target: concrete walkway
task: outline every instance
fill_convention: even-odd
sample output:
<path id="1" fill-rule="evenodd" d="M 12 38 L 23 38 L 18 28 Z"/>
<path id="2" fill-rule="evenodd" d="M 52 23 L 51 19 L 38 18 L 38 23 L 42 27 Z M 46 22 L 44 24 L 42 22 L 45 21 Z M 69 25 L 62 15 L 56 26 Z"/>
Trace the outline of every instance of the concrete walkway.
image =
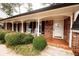
<path id="1" fill-rule="evenodd" d="M 0 56 L 21 56 L 12 51 L 3 44 L 0 44 Z"/>
<path id="2" fill-rule="evenodd" d="M 70 50 L 63 50 L 65 49 L 55 47 L 48 45 L 45 50 L 42 51 L 40 56 L 74 56 L 73 52 Z M 20 55 L 19 55 L 14 52 L 5 46 L 4 44 L 0 44 L 0 56 L 22 56 Z"/>
<path id="3" fill-rule="evenodd" d="M 46 49 L 41 52 L 41 56 L 74 56 L 73 52 L 71 50 L 67 50 L 65 49 L 52 46 L 48 45 L 46 48 Z"/>

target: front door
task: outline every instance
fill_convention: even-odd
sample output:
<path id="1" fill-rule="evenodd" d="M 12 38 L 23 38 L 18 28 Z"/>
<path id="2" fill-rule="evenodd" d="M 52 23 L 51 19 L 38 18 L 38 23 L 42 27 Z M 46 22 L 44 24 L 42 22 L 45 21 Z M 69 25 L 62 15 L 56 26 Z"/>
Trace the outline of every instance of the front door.
<path id="1" fill-rule="evenodd" d="M 54 20 L 53 23 L 53 38 L 63 39 L 64 35 L 63 36 L 64 32 L 64 20 Z"/>

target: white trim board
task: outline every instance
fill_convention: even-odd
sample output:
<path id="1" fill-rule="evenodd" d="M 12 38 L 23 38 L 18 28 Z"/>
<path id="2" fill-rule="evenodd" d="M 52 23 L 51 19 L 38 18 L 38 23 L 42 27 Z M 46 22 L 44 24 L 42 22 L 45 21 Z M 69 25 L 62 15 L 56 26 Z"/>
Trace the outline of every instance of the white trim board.
<path id="1" fill-rule="evenodd" d="M 76 32 L 79 33 L 79 30 L 72 30 L 72 32 Z"/>

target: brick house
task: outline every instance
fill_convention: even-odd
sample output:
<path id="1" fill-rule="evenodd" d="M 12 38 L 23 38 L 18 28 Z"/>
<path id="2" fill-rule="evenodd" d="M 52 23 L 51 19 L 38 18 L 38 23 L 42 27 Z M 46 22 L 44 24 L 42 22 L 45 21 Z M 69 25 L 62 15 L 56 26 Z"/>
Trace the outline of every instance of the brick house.
<path id="1" fill-rule="evenodd" d="M 37 36 L 42 35 L 44 35 L 46 39 L 53 38 L 60 39 L 58 40 L 63 40 L 69 44 L 67 45 L 71 48 L 76 48 L 76 44 L 77 44 L 78 44 L 77 47 L 78 45 L 78 49 L 75 49 L 76 51 L 79 50 L 79 45 L 79 41 L 76 43 L 76 38 L 72 37 L 76 35 L 78 36 L 75 36 L 79 38 L 79 32 L 75 32 L 75 28 L 76 29 L 74 26 L 76 25 L 72 25 L 76 22 L 75 21 L 79 22 L 75 19 L 79 19 L 78 16 L 77 18 L 79 11 L 78 13 L 79 9 L 79 4 L 75 3 L 63 3 L 61 4 L 56 4 L 54 5 L 52 4 L 49 6 L 41 9 L 35 10 L 21 14 L 17 15 L 7 18 L 0 20 L 0 22 L 4 24 L 4 29 L 18 32 L 27 33 L 32 33 L 32 34 Z M 76 27 L 79 28 L 79 26 Z M 79 39 L 77 39 L 78 40 L 79 40 Z"/>

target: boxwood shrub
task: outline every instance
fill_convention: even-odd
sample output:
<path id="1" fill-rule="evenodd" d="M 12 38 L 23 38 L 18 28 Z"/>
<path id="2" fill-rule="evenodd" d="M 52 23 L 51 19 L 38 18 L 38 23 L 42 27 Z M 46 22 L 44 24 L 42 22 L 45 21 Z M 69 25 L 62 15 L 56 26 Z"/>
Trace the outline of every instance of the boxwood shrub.
<path id="1" fill-rule="evenodd" d="M 47 43 L 44 37 L 42 36 L 37 36 L 39 37 L 35 37 L 33 40 L 33 44 L 34 48 L 36 48 L 38 50 L 42 50 L 46 47 Z"/>

